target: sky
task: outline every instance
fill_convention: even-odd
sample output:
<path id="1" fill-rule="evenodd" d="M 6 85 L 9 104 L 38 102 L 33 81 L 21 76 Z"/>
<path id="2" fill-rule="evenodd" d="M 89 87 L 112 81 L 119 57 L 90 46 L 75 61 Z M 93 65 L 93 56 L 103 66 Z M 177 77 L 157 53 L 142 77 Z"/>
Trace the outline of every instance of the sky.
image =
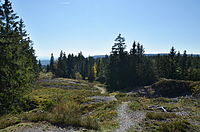
<path id="1" fill-rule="evenodd" d="M 100 55 L 110 54 L 111 48 L 114 44 L 114 39 L 118 36 L 119 32 L 126 40 L 127 50 L 129 51 L 134 40 L 143 44 L 146 53 L 168 53 L 172 46 L 182 53 L 184 49 L 190 54 L 200 53 L 200 0 L 12 0 L 14 11 L 25 21 L 26 29 L 34 43 L 33 47 L 36 51 L 37 58 L 49 58 L 51 53 L 54 53 L 55 57 L 59 56 L 60 51 L 62 50 L 67 54 L 72 53 L 76 54 L 81 51 L 82 51 L 85 56 Z"/>

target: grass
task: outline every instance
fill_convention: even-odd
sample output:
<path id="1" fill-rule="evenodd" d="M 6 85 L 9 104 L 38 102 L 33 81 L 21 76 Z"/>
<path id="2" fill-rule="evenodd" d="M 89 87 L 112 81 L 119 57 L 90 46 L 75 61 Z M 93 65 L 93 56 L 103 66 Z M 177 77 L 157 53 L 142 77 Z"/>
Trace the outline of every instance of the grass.
<path id="1" fill-rule="evenodd" d="M 22 113 L 19 115 L 15 115 L 3 117 L 0 118 L 0 128 L 3 129 L 16 124 L 20 123 L 29 122 L 33 122 L 35 123 L 44 121 L 52 124 L 53 125 L 64 127 L 65 126 L 75 126 L 87 128 L 87 129 L 102 130 L 106 129 L 109 130 L 117 125 L 117 121 L 113 120 L 116 118 L 117 114 L 115 110 L 118 103 L 114 101 L 107 103 L 103 102 L 99 103 L 94 103 L 90 104 L 91 101 L 90 96 L 96 96 L 101 95 L 100 91 L 93 86 L 98 85 L 102 85 L 97 83 L 90 83 L 86 81 L 61 78 L 57 78 L 52 80 L 52 75 L 48 73 L 47 75 L 43 74 L 40 74 L 40 78 L 35 86 L 31 92 L 25 96 L 36 106 L 32 110 Z"/>
<path id="2" fill-rule="evenodd" d="M 157 113 L 159 112 L 147 112 L 146 117 L 147 119 L 156 120 L 165 120 L 173 118 L 177 118 L 178 116 L 174 113 L 161 112 Z"/>
<path id="3" fill-rule="evenodd" d="M 185 120 L 177 120 L 179 121 L 175 121 L 169 122 L 161 123 L 158 129 L 158 131 L 163 132 L 198 132 L 200 128 L 199 126 L 192 125 L 192 124 Z"/>
<path id="4" fill-rule="evenodd" d="M 83 117 L 81 111 L 81 105 L 80 105 L 75 102 L 67 102 L 69 103 L 62 104 L 58 104 L 53 107 L 52 111 L 48 112 L 36 112 L 28 113 L 24 115 L 24 119 L 28 121 L 35 122 L 46 121 L 54 125 L 59 126 L 65 127 L 66 126 L 74 126 L 83 127 L 91 129 L 98 129 L 99 127 L 97 121 L 88 116 Z"/>

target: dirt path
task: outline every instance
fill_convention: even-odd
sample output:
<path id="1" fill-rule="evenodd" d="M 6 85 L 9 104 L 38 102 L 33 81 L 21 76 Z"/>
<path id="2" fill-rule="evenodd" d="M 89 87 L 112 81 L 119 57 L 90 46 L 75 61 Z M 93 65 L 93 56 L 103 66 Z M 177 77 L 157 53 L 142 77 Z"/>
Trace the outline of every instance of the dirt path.
<path id="1" fill-rule="evenodd" d="M 145 112 L 141 111 L 137 111 L 131 112 L 129 110 L 128 103 L 130 102 L 123 102 L 117 109 L 119 124 L 119 128 L 114 131 L 115 132 L 125 132 L 126 130 L 131 128 L 132 129 L 139 131 L 143 130 L 142 129 L 139 125 L 139 124 L 145 117 Z"/>
<path id="2" fill-rule="evenodd" d="M 102 87 L 100 87 L 97 85 L 93 86 L 101 91 L 101 94 L 105 94 L 106 93 L 106 89 Z"/>
<path id="3" fill-rule="evenodd" d="M 89 103 L 106 102 L 116 101 L 118 100 L 114 97 L 116 96 L 108 96 L 102 95 L 98 96 L 93 96 L 89 98 L 93 100 L 90 102 Z M 102 92 L 101 93 L 101 94 L 105 94 L 106 93 L 106 89 L 97 85 L 93 86 Z"/>
<path id="4" fill-rule="evenodd" d="M 133 129 L 137 131 L 142 131 L 142 129 L 140 125 L 138 124 L 145 118 L 145 114 L 147 114 L 143 111 L 133 111 L 129 110 L 128 103 L 130 102 L 123 102 L 117 109 L 119 125 L 119 128 L 114 131 L 115 132 L 124 132 L 128 129 Z M 113 100 L 118 100 L 113 96 L 103 97 L 99 96 L 99 97 L 95 97 L 95 99 L 100 99 L 100 97 L 101 97 L 101 100 L 108 100 L 112 101 Z M 93 86 L 101 91 L 101 94 L 105 94 L 106 93 L 106 89 L 102 87 L 100 87 L 97 85 Z"/>

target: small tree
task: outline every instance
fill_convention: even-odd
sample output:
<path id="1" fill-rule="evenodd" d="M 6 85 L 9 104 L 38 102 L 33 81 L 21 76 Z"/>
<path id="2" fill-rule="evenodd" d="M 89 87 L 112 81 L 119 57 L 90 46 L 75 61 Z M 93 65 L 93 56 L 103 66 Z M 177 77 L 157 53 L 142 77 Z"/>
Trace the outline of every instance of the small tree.
<path id="1" fill-rule="evenodd" d="M 89 81 L 92 82 L 96 79 L 97 70 L 96 69 L 96 63 L 94 63 L 94 64 L 90 70 Z"/>
<path id="2" fill-rule="evenodd" d="M 55 74 L 54 61 L 54 57 L 52 52 L 51 54 L 50 63 L 49 67 L 49 71 L 50 71 L 54 74 Z"/>
<path id="3" fill-rule="evenodd" d="M 40 60 L 39 59 L 38 64 L 39 72 L 42 71 L 42 65 Z"/>

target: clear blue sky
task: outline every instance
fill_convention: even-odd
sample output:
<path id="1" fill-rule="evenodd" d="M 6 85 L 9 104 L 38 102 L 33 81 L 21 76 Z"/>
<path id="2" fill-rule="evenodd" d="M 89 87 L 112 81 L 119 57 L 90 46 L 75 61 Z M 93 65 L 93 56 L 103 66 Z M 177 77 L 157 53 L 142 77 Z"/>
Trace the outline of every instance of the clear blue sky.
<path id="1" fill-rule="evenodd" d="M 26 25 L 26 28 L 31 38 L 34 42 L 34 47 L 36 51 L 36 55 L 40 58 L 47 57 L 52 53 L 57 57 L 62 49 L 67 53 L 77 53 L 81 50 L 85 56 L 92 55 L 98 55 L 109 54 L 114 40 L 120 32 L 125 37 L 128 51 L 134 40 L 138 41 L 144 45 L 146 53 L 161 53 L 168 52 L 171 47 L 173 46 L 182 52 L 186 49 L 190 53 L 200 53 L 200 0 L 11 0 L 13 4 L 13 8 L 24 21 Z"/>

